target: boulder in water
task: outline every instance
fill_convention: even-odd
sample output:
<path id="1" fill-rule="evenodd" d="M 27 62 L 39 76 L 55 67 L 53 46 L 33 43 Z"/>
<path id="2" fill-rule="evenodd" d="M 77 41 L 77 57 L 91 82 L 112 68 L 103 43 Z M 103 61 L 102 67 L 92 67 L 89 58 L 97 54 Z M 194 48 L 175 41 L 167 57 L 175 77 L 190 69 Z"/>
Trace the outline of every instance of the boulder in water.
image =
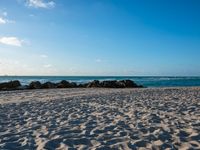
<path id="1" fill-rule="evenodd" d="M 0 83 L 0 90 L 12 90 L 16 89 L 21 86 L 21 83 L 17 80 L 12 81 L 8 82 Z"/>
<path id="2" fill-rule="evenodd" d="M 63 80 L 59 83 L 58 83 L 56 87 L 59 88 L 72 88 L 77 87 L 77 84 L 75 82 L 71 82 L 71 83 L 65 80 Z"/>
<path id="3" fill-rule="evenodd" d="M 41 89 L 42 88 L 42 84 L 38 81 L 34 81 L 29 84 L 29 89 Z"/>
<path id="4" fill-rule="evenodd" d="M 86 87 L 88 88 L 101 87 L 100 82 L 98 80 L 94 80 L 94 81 L 88 83 Z"/>
<path id="5" fill-rule="evenodd" d="M 56 88 L 56 84 L 51 82 L 47 82 L 43 84 L 42 83 L 42 88 L 47 88 L 48 89 L 52 88 Z"/>
<path id="6" fill-rule="evenodd" d="M 131 80 L 121 80 L 120 82 L 124 83 L 126 88 L 133 88 L 142 87 L 144 86 L 138 85 L 133 81 Z"/>
<path id="7" fill-rule="evenodd" d="M 77 88 L 78 86 L 75 82 L 71 82 L 70 84 L 70 88 Z"/>
<path id="8" fill-rule="evenodd" d="M 103 81 L 100 83 L 101 87 L 106 88 L 116 88 L 116 86 L 117 80 L 112 80 L 108 81 Z"/>

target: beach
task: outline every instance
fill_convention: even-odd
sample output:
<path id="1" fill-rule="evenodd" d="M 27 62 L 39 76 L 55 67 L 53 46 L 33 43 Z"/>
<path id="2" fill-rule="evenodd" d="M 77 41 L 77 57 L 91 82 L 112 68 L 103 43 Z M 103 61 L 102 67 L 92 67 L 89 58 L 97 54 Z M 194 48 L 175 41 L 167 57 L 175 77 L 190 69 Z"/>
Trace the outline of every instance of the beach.
<path id="1" fill-rule="evenodd" d="M 174 87 L 172 88 L 143 88 L 139 89 L 128 88 L 124 89 L 92 88 L 78 88 L 56 89 L 18 90 L 20 91 L 0 91 L 0 149 L 35 149 L 39 150 L 46 149 L 55 149 L 59 150 L 72 149 L 127 149 L 153 149 L 157 150 L 162 149 L 200 149 L 200 87 Z"/>

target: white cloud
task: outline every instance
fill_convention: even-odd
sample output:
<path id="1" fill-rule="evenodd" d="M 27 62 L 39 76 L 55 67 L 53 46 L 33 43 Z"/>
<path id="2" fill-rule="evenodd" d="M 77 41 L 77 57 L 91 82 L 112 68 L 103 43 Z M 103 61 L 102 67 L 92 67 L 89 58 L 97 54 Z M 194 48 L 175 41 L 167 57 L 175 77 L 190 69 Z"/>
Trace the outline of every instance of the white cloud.
<path id="1" fill-rule="evenodd" d="M 28 7 L 41 8 L 51 8 L 55 7 L 55 2 L 54 1 L 40 0 L 27 0 L 27 5 Z"/>
<path id="2" fill-rule="evenodd" d="M 15 23 L 15 21 L 11 20 L 9 20 L 6 18 L 8 14 L 6 13 L 8 12 L 3 11 L 5 12 L 0 13 L 0 24 L 13 23 Z"/>
<path id="3" fill-rule="evenodd" d="M 22 46 L 23 40 L 21 40 L 16 37 L 0 37 L 0 43 L 2 44 L 14 46 L 21 47 Z"/>
<path id="4" fill-rule="evenodd" d="M 48 56 L 44 54 L 40 55 L 41 58 L 47 58 Z"/>
<path id="5" fill-rule="evenodd" d="M 4 18 L 0 17 L 0 24 L 6 24 L 7 22 Z"/>
<path id="6" fill-rule="evenodd" d="M 49 68 L 53 66 L 51 64 L 47 64 L 42 67 L 47 68 Z"/>

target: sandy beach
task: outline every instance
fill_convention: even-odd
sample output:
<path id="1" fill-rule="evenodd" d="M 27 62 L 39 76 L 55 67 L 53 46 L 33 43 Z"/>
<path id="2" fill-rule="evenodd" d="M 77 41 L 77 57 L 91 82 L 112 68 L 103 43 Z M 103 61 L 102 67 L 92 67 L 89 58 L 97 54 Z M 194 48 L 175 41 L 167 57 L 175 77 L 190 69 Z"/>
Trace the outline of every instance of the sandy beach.
<path id="1" fill-rule="evenodd" d="M 180 149 L 184 150 L 191 149 L 200 149 L 200 87 L 191 87 L 189 88 L 157 88 L 135 89 L 103 89 L 97 88 L 77 89 L 55 89 L 8 91 L 4 91 L 0 92 L 0 149 L 35 149 L 39 150 L 46 149 L 55 149 L 60 150 L 71 149 L 100 149 L 104 150 L 109 149 L 156 149 Z"/>

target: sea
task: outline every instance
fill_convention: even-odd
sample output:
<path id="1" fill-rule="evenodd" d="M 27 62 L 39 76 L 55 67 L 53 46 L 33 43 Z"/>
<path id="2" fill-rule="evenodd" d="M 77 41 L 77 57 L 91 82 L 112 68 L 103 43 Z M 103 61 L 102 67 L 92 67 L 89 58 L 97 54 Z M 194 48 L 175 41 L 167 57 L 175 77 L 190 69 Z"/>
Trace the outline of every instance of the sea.
<path id="1" fill-rule="evenodd" d="M 14 80 L 18 80 L 20 81 L 22 85 L 28 85 L 30 82 L 35 81 L 39 81 L 42 83 L 49 81 L 52 82 L 56 83 L 61 81 L 62 80 L 66 80 L 71 82 L 82 83 L 91 82 L 89 81 L 98 80 L 102 81 L 105 80 L 124 80 L 128 79 L 132 80 L 136 83 L 142 85 L 143 85 L 146 87 L 181 87 L 196 86 L 200 86 L 200 76 L 175 76 L 0 76 L 0 83 L 9 81 Z"/>

